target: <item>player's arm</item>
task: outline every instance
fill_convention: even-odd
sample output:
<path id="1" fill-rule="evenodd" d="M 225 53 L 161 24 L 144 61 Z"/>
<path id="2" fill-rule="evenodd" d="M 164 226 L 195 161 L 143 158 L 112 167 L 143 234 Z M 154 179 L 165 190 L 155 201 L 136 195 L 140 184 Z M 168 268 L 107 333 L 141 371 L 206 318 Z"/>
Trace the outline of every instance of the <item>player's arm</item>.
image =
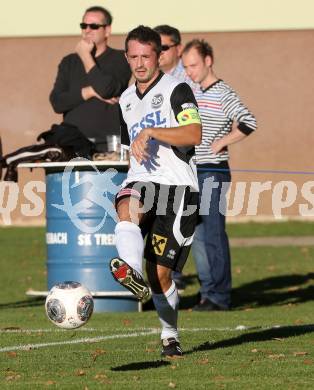
<path id="1" fill-rule="evenodd" d="M 201 141 L 201 123 L 191 123 L 193 124 L 184 125 L 179 127 L 169 128 L 153 128 L 147 129 L 147 133 L 148 137 L 150 137 L 162 142 L 172 145 L 180 147 L 181 146 L 190 146 L 199 145 Z"/>
<path id="2" fill-rule="evenodd" d="M 197 145 L 201 143 L 202 132 L 201 121 L 198 112 L 197 104 L 193 93 L 190 87 L 186 83 L 182 83 L 175 88 L 171 96 L 171 107 L 176 117 L 179 126 L 170 128 L 146 128 L 141 131 L 132 144 L 132 155 L 140 162 L 147 159 L 148 155 L 146 149 L 149 138 L 153 138 L 157 140 L 177 147 L 192 146 Z"/>

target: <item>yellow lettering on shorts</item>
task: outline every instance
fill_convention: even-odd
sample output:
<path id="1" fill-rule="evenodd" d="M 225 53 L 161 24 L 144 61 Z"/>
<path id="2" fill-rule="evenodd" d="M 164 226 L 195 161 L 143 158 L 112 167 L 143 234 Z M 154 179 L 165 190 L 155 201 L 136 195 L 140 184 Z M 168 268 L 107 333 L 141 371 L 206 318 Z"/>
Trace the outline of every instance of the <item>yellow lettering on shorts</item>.
<path id="1" fill-rule="evenodd" d="M 162 256 L 164 252 L 168 238 L 155 234 L 153 234 L 152 239 L 152 246 L 154 251 L 156 255 Z"/>

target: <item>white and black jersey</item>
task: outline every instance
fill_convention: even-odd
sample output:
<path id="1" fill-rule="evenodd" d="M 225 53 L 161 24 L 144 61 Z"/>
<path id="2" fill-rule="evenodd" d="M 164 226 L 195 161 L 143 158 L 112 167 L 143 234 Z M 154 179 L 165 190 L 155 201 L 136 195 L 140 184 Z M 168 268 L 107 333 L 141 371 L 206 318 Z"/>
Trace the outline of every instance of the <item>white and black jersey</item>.
<path id="1" fill-rule="evenodd" d="M 121 121 L 121 142 L 123 146 L 129 147 L 132 142 L 142 129 L 162 127 L 166 128 L 187 125 L 193 123 L 200 123 L 196 100 L 190 87 L 171 76 L 161 73 L 142 95 L 135 84 L 129 87 L 122 95 L 119 102 L 122 116 Z M 178 147 L 164 143 L 154 139 L 149 140 L 149 159 L 139 164 L 133 156 L 130 157 L 130 168 L 127 177 L 122 186 L 128 183 L 140 181 L 145 182 L 152 182 L 169 185 L 186 185 L 198 190 L 196 169 L 193 158 L 195 151 L 194 146 L 186 147 Z"/>
<path id="2" fill-rule="evenodd" d="M 237 122 L 240 131 L 247 135 L 256 129 L 256 120 L 254 116 L 242 102 L 234 90 L 222 80 L 219 80 L 214 83 L 204 90 L 200 89 L 194 92 L 199 108 L 199 112 L 202 123 L 202 143 L 196 147 L 196 164 L 221 164 L 229 159 L 228 149 L 226 148 L 216 155 L 212 151 L 210 147 L 214 140 L 220 139 L 229 133 L 232 129 L 233 122 Z"/>

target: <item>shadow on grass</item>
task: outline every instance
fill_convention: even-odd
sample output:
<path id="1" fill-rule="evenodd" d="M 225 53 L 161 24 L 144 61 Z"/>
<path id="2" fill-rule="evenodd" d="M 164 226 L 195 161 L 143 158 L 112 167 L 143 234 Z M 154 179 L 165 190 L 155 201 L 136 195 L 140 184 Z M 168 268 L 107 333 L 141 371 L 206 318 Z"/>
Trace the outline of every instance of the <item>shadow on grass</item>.
<path id="1" fill-rule="evenodd" d="M 275 305 L 292 304 L 299 304 L 314 300 L 314 284 L 310 284 L 314 279 L 314 273 L 306 274 L 282 275 L 262 279 L 244 284 L 232 290 L 232 309 L 241 309 L 249 307 L 259 307 Z M 198 293 L 193 295 L 182 295 L 180 298 L 180 309 L 189 309 L 199 302 L 200 297 Z M 154 305 L 151 299 L 143 305 L 143 310 L 154 310 Z M 190 284 L 195 284 L 196 275 L 191 275 L 183 278 Z"/>
<path id="2" fill-rule="evenodd" d="M 17 308 L 34 307 L 44 305 L 45 301 L 45 298 L 39 297 L 33 297 L 35 298 L 28 299 L 21 301 L 20 301 L 5 303 L 0 304 L 0 310 L 3 309 L 9 309 L 13 308 L 19 309 Z"/>
<path id="3" fill-rule="evenodd" d="M 167 361 L 159 360 L 157 361 L 153 361 L 137 362 L 119 366 L 111 368 L 111 371 L 132 371 L 148 369 L 157 368 L 171 365 L 171 363 Z"/>
<path id="4" fill-rule="evenodd" d="M 221 348 L 227 348 L 241 345 L 247 343 L 256 342 L 260 342 L 269 341 L 275 339 L 284 339 L 292 337 L 300 336 L 305 334 L 314 332 L 314 325 L 310 324 L 311 325 L 285 326 L 277 328 L 273 328 L 249 333 L 242 334 L 236 337 L 231 338 L 212 343 L 208 342 L 208 341 L 196 347 L 191 350 L 185 352 L 185 356 L 186 355 L 196 352 L 213 350 Z"/>
<path id="5" fill-rule="evenodd" d="M 224 348 L 228 348 L 243 345 L 241 344 L 256 342 L 262 342 L 281 339 L 286 339 L 291 337 L 295 337 L 314 332 L 314 324 L 308 324 L 310 325 L 289 326 L 285 326 L 246 333 L 240 335 L 232 338 L 226 339 L 211 343 L 212 342 L 207 341 L 192 349 L 184 352 L 185 356 L 197 352 L 201 352 Z M 111 371 L 132 371 L 163 367 L 171 365 L 168 361 L 159 360 L 157 361 L 136 362 L 111 368 Z"/>
<path id="6" fill-rule="evenodd" d="M 310 273 L 306 274 L 284 275 L 270 277 L 244 284 L 232 290 L 232 296 L 233 308 L 238 308 L 248 306 L 252 307 L 284 304 L 293 303 L 302 303 L 313 300 L 314 294 L 314 285 L 309 285 L 307 284 L 314 280 L 314 273 Z"/>

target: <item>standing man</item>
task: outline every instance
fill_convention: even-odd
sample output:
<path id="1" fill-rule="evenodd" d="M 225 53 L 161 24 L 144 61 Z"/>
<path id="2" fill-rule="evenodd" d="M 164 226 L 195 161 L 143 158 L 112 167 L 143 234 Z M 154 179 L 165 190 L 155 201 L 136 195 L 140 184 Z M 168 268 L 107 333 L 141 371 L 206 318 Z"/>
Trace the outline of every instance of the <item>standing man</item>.
<path id="1" fill-rule="evenodd" d="M 196 169 L 192 158 L 194 154 L 194 145 L 201 143 L 201 126 L 196 103 L 192 90 L 188 85 L 160 71 L 158 62 L 161 50 L 161 41 L 158 33 L 148 27 L 140 26 L 130 32 L 126 39 L 126 55 L 136 82 L 123 93 L 120 100 L 122 115 L 122 145 L 131 148 L 130 166 L 127 177 L 116 197 L 116 205 L 119 221 L 115 228 L 116 242 L 119 258 L 112 259 L 110 265 L 114 278 L 133 293 L 140 299 L 148 296 L 149 289 L 143 278 L 142 264 L 144 255 L 146 259 L 146 269 L 154 303 L 162 326 L 162 355 L 167 357 L 182 356 L 177 326 L 178 308 L 179 301 L 177 288 L 171 277 L 172 270 L 181 271 L 186 261 L 193 237 L 197 217 L 198 187 Z M 145 249 L 143 237 L 147 233 Z"/>
<path id="2" fill-rule="evenodd" d="M 120 130 L 118 98 L 127 87 L 131 74 L 129 67 L 122 50 L 116 50 L 109 47 L 108 42 L 111 31 L 112 16 L 105 8 L 98 6 L 87 8 L 80 24 L 82 35 L 81 39 L 76 46 L 75 53 L 66 56 L 61 61 L 53 89 L 50 95 L 50 101 L 56 113 L 62 113 L 64 122 L 75 126 L 88 138 L 96 143 L 96 150 L 100 152 L 106 151 L 106 135 L 119 134 Z"/>
<path id="3" fill-rule="evenodd" d="M 171 75 L 181 81 L 189 84 L 193 91 L 198 87 L 186 74 L 185 70 L 183 66 L 181 58 L 182 48 L 181 39 L 181 35 L 178 29 L 174 27 L 167 25 L 157 25 L 154 29 L 160 36 L 162 45 L 162 49 L 161 54 L 159 60 L 159 64 L 160 68 L 163 72 Z M 183 276 L 180 272 L 173 271 L 172 278 L 177 286 L 179 293 L 182 293 L 186 286 Z"/>
<path id="4" fill-rule="evenodd" d="M 178 29 L 174 27 L 167 25 L 159 25 L 153 29 L 158 32 L 161 38 L 162 47 L 162 51 L 160 56 L 159 63 L 160 68 L 163 72 L 171 75 L 181 81 L 185 81 L 191 86 L 192 90 L 196 89 L 198 87 L 187 75 L 183 66 L 181 58 L 182 48 L 181 39 L 181 35 Z"/>
<path id="5" fill-rule="evenodd" d="M 198 103 L 203 129 L 201 145 L 196 147 L 196 157 L 198 177 L 200 189 L 200 213 L 203 222 L 197 226 L 192 249 L 196 264 L 200 285 L 201 300 L 193 309 L 197 311 L 229 310 L 231 302 L 231 264 L 228 238 L 225 229 L 225 212 L 220 212 L 221 198 L 226 195 L 222 192 L 222 183 L 229 183 L 231 179 L 228 161 L 229 157 L 228 146 L 244 139 L 256 129 L 256 119 L 243 104 L 238 96 L 230 86 L 216 76 L 213 70 L 213 49 L 206 41 L 197 39 L 188 43 L 184 48 L 182 56 L 184 67 L 188 76 L 195 82 L 200 84 L 200 89 L 195 92 L 195 96 Z"/>

